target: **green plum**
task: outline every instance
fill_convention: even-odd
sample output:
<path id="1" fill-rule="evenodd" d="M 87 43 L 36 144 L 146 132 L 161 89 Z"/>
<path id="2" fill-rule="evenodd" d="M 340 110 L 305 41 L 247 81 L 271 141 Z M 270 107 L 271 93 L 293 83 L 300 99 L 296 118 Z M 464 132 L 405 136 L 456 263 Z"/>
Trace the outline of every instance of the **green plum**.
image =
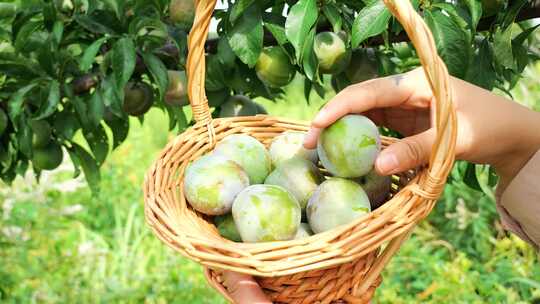
<path id="1" fill-rule="evenodd" d="M 229 214 L 214 217 L 214 223 L 215 223 L 220 235 L 225 238 L 237 242 L 241 242 L 241 238 L 231 213 L 227 213 Z"/>
<path id="2" fill-rule="evenodd" d="M 348 66 L 351 60 L 351 50 L 347 48 L 347 45 L 343 35 L 338 34 L 331 32 L 320 32 L 315 37 L 313 50 L 318 60 L 319 68 L 320 72 L 324 74 L 339 74 Z"/>
<path id="3" fill-rule="evenodd" d="M 225 137 L 215 148 L 215 154 L 222 155 L 234 161 L 242 167 L 247 172 L 251 184 L 258 184 L 263 183 L 265 179 L 271 170 L 271 163 L 270 156 L 263 144 L 253 137 L 245 134 L 234 134 Z"/>
<path id="4" fill-rule="evenodd" d="M 273 171 L 269 174 L 265 181 L 265 184 L 277 185 L 286 189 L 295 196 L 304 212 L 308 201 L 312 194 L 323 179 L 323 177 L 318 168 L 311 162 L 305 159 L 297 157 L 284 161 Z"/>
<path id="5" fill-rule="evenodd" d="M 314 233 L 320 233 L 350 222 L 365 215 L 371 211 L 369 199 L 362 187 L 353 181 L 342 178 L 330 178 L 322 183 L 315 191 L 309 200 L 306 211 L 309 224 Z"/>
<path id="6" fill-rule="evenodd" d="M 232 214 L 237 228 L 244 242 L 255 242 L 278 241 L 291 240 L 296 236 L 301 220 L 301 209 L 299 204 L 292 194 L 283 188 L 275 185 L 252 185 L 241 192 L 234 201 L 232 209 Z"/>
<path id="7" fill-rule="evenodd" d="M 379 175 L 373 170 L 366 175 L 355 179 L 356 182 L 360 184 L 368 196 L 370 201 L 371 209 L 373 210 L 381 206 L 387 199 L 390 193 L 391 188 L 392 184 L 392 180 L 390 176 L 383 176 Z"/>
<path id="8" fill-rule="evenodd" d="M 187 200 L 194 209 L 202 213 L 210 215 L 220 215 L 228 213 L 231 210 L 234 197 L 249 185 L 249 178 L 247 174 L 238 164 L 223 156 L 213 154 L 209 154 L 196 160 L 188 166 L 185 172 L 184 189 Z"/>
<path id="9" fill-rule="evenodd" d="M 307 149 L 303 147 L 303 144 L 306 133 L 298 131 L 286 131 L 273 139 L 270 145 L 269 150 L 273 165 L 277 167 L 284 161 L 296 157 L 301 157 L 310 161 L 316 164 L 318 161 L 318 157 L 316 149 Z"/>
<path id="10" fill-rule="evenodd" d="M 317 150 L 319 158 L 323 166 L 334 176 L 349 178 L 358 177 L 365 175 L 372 169 L 376 158 L 380 150 L 381 145 L 380 136 L 377 126 L 367 117 L 360 115 L 346 115 L 338 120 L 322 131 L 317 144 Z"/>

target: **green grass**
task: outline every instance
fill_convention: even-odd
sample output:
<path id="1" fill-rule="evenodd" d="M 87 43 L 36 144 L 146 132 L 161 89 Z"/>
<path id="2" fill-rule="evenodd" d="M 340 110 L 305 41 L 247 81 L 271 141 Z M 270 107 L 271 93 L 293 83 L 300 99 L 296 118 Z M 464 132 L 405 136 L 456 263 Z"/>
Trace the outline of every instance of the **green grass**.
<path id="1" fill-rule="evenodd" d="M 39 186 L 31 175 L 17 180 L 11 187 L 0 186 L 0 303 L 224 303 L 220 296 L 206 285 L 199 265 L 184 258 L 161 243 L 146 226 L 144 220 L 141 184 L 146 170 L 164 145 L 171 137 L 167 131 L 167 118 L 157 110 L 153 110 L 142 127 L 134 121 L 128 140 L 114 152 L 102 169 L 101 193 L 93 197 L 82 179 L 71 180 L 71 166 L 67 161 L 60 169 L 43 176 Z M 540 266 L 536 253 L 522 241 L 501 229 L 492 199 L 461 184 L 447 186 L 444 195 L 427 221 L 422 222 L 385 270 L 383 285 L 377 290 L 376 303 L 528 303 L 540 299 Z M 260 100 L 272 114 L 307 120 L 313 116 L 324 101 L 313 95 L 307 108 L 300 86 L 296 85 L 289 89 L 286 96 L 278 102 Z M 537 100 L 531 107 L 538 107 L 540 98 L 539 65 L 527 71 L 526 78 L 515 91 L 518 100 Z"/>

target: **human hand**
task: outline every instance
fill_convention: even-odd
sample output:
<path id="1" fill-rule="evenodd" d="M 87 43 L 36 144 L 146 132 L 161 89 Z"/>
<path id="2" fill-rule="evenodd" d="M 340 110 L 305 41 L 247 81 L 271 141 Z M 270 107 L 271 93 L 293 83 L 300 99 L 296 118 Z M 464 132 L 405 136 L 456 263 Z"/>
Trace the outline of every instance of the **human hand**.
<path id="1" fill-rule="evenodd" d="M 247 275 L 228 271 L 223 272 L 224 284 L 235 303 L 240 304 L 270 304 L 272 303 L 266 296 L 258 284 L 252 276 Z"/>
<path id="2" fill-rule="evenodd" d="M 376 124 L 386 126 L 399 132 L 407 137 L 392 145 L 380 153 L 375 163 L 375 168 L 380 174 L 387 175 L 405 171 L 426 163 L 429 158 L 436 133 L 432 125 L 430 110 L 434 103 L 434 98 L 422 68 L 418 68 L 407 73 L 372 80 L 349 86 L 334 97 L 318 114 L 313 121 L 305 141 L 305 148 L 314 148 L 321 130 L 348 113 L 361 113 L 372 119 Z M 501 185 L 509 182 L 540 147 L 540 114 L 481 88 L 455 78 L 450 78 L 454 94 L 454 102 L 457 113 L 458 131 L 456 150 L 456 157 L 470 162 L 493 165 L 501 178 Z"/>

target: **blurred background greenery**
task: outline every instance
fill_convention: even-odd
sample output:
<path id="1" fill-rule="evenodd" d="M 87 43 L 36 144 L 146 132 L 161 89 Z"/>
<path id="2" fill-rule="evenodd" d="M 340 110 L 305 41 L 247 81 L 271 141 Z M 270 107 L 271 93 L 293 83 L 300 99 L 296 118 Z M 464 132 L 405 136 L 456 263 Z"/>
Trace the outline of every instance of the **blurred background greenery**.
<path id="1" fill-rule="evenodd" d="M 224 303 L 223 299 L 205 283 L 200 266 L 180 256 L 162 244 L 145 225 L 141 187 L 145 172 L 160 150 L 173 135 L 168 133 L 166 115 L 154 108 L 143 124 L 134 123 L 127 141 L 114 152 L 103 168 L 101 191 L 93 197 L 83 178 L 71 179 L 73 173 L 71 164 L 66 162 L 57 170 L 43 174 L 39 185 L 30 173 L 16 181 L 11 187 L 0 184 L 0 303 Z M 383 283 L 376 293 L 375 303 L 540 303 L 540 265 L 537 255 L 530 246 L 501 228 L 492 195 L 476 191 L 458 182 L 446 187 L 444 195 L 430 216 L 417 227 L 414 234 L 385 270 Z M 271 114 L 309 120 L 325 102 L 314 94 L 306 104 L 301 86 L 302 80 L 298 79 L 286 89 L 287 94 L 280 101 L 258 100 Z M 540 111 L 540 64 L 527 68 L 523 79 L 512 92 L 517 101 Z"/>

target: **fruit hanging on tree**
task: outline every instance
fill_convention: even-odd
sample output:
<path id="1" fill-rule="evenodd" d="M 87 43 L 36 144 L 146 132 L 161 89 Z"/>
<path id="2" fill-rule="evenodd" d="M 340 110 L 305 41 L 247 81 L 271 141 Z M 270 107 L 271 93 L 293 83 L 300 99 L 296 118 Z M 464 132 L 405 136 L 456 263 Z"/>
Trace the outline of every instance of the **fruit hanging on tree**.
<path id="1" fill-rule="evenodd" d="M 174 22 L 187 27 L 191 26 L 194 20 L 195 14 L 195 8 L 193 0 L 171 0 L 169 7 L 169 13 L 170 19 Z"/>
<path id="2" fill-rule="evenodd" d="M 341 72 L 349 65 L 351 58 L 351 52 L 342 36 L 332 32 L 322 32 L 315 35 L 314 47 L 313 49 L 317 58 L 320 72 L 324 74 L 337 74 Z"/>
<path id="3" fill-rule="evenodd" d="M 184 106 L 190 103 L 187 94 L 187 79 L 185 71 L 167 70 L 168 80 L 168 87 L 164 99 L 166 103 L 172 106 Z"/>
<path id="4" fill-rule="evenodd" d="M 270 87 L 281 87 L 290 83 L 294 77 L 296 71 L 289 58 L 280 46 L 271 46 L 263 49 L 257 61 L 255 68 L 258 78 L 264 83 Z"/>
<path id="5" fill-rule="evenodd" d="M 123 109 L 128 115 L 135 116 L 139 116 L 145 114 L 150 109 L 152 105 L 154 100 L 153 91 L 152 87 L 148 84 L 144 82 L 128 82 L 124 89 L 124 98 Z"/>
<path id="6" fill-rule="evenodd" d="M 46 147 L 49 143 L 51 139 L 51 134 L 52 132 L 50 124 L 44 120 L 35 120 L 30 122 L 30 126 L 33 132 L 32 139 L 32 146 L 35 148 L 42 148 Z"/>
<path id="7" fill-rule="evenodd" d="M 251 116 L 259 114 L 265 114 L 266 110 L 261 106 L 257 104 L 247 97 L 242 95 L 235 95 L 228 98 L 228 101 L 221 105 L 221 108 L 219 116 L 222 117 L 230 117 L 247 116 Z"/>
<path id="8" fill-rule="evenodd" d="M 206 93 L 207 99 L 210 107 L 218 107 L 225 103 L 229 98 L 230 96 L 230 90 L 226 88 L 224 89 L 213 91 L 207 90 Z"/>
<path id="9" fill-rule="evenodd" d="M 351 83 L 357 83 L 361 82 L 378 77 L 378 63 L 377 58 L 375 52 L 372 48 L 364 48 L 360 49 L 353 50 L 352 57 L 350 63 L 344 72 Z"/>
<path id="10" fill-rule="evenodd" d="M 62 151 L 61 146 L 56 143 L 49 143 L 47 146 L 33 149 L 32 162 L 35 168 L 39 170 L 52 170 L 58 167 L 61 163 L 63 159 L 63 155 Z"/>

